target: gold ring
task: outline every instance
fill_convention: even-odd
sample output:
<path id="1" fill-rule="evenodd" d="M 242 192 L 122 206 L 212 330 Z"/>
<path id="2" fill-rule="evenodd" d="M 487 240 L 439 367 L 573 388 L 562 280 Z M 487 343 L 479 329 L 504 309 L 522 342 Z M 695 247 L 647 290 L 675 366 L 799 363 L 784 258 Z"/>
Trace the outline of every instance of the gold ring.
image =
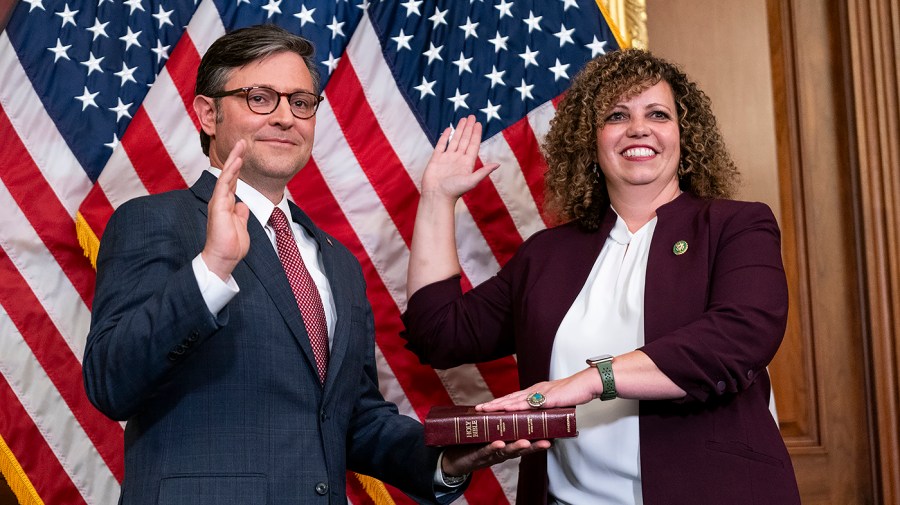
<path id="1" fill-rule="evenodd" d="M 526 402 L 533 408 L 540 408 L 544 404 L 546 400 L 546 396 L 539 392 L 534 392 L 526 398 Z"/>

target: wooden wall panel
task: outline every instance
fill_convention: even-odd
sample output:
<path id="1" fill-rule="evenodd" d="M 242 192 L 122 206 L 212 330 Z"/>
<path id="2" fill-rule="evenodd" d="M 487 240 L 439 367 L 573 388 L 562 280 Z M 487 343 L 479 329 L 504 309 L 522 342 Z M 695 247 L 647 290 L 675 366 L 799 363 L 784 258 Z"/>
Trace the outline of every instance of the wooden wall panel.
<path id="1" fill-rule="evenodd" d="M 857 239 L 861 246 L 861 262 L 866 330 L 871 360 L 870 383 L 875 472 L 883 503 L 900 503 L 900 396 L 900 349 L 895 338 L 900 334 L 900 68 L 897 61 L 900 56 L 900 3 L 896 0 L 849 0 L 847 4 L 847 35 L 852 77 L 854 169 L 859 220 Z"/>
<path id="2" fill-rule="evenodd" d="M 849 67 L 845 54 L 846 14 L 839 1 L 761 0 L 647 0 L 649 49 L 682 64 L 713 99 L 716 114 L 737 163 L 751 182 L 765 181 L 740 197 L 764 200 L 777 210 L 783 235 L 783 252 L 789 283 L 791 308 L 785 340 L 771 368 L 783 435 L 792 455 L 804 504 L 879 504 L 873 478 L 873 454 L 867 397 L 867 351 L 863 304 L 854 192 Z M 771 71 L 759 71 L 761 64 Z"/>

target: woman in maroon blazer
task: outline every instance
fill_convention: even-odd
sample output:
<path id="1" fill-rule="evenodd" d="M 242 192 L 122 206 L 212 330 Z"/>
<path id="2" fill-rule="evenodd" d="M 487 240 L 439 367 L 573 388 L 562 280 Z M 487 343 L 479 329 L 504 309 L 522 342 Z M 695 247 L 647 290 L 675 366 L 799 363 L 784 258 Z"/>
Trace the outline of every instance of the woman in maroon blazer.
<path id="1" fill-rule="evenodd" d="M 522 458 L 517 503 L 688 504 L 792 504 L 800 502 L 791 462 L 769 407 L 770 383 L 766 369 L 783 339 L 787 313 L 787 288 L 780 252 L 780 233 L 772 212 L 763 204 L 727 200 L 737 184 L 737 172 L 720 135 L 707 97 L 675 66 L 644 51 L 628 50 L 603 55 L 586 65 L 561 103 L 544 145 L 548 164 L 546 204 L 565 224 L 534 234 L 496 276 L 463 295 L 459 283 L 460 268 L 455 246 L 453 209 L 457 199 L 498 167 L 494 164 L 473 171 L 482 129 L 472 116 L 461 121 L 452 137 L 445 131 L 425 172 L 410 258 L 406 320 L 408 345 L 424 362 L 441 369 L 516 354 L 522 390 L 479 406 L 483 410 L 518 410 L 578 404 L 579 438 L 534 443 L 532 449 L 551 448 Z M 503 451 L 521 450 L 526 440 L 505 446 L 495 443 Z"/>

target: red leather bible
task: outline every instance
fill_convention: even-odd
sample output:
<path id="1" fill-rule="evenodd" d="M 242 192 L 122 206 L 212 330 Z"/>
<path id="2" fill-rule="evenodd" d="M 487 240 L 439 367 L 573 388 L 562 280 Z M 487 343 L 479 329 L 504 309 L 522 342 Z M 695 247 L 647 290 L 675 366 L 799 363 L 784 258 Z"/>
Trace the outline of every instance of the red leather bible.
<path id="1" fill-rule="evenodd" d="M 496 440 L 511 441 L 522 439 L 537 440 L 573 437 L 577 436 L 575 408 L 571 407 L 518 411 L 478 412 L 471 406 L 436 406 L 431 408 L 425 420 L 424 426 L 426 446 L 441 446 L 478 443 L 488 443 Z"/>

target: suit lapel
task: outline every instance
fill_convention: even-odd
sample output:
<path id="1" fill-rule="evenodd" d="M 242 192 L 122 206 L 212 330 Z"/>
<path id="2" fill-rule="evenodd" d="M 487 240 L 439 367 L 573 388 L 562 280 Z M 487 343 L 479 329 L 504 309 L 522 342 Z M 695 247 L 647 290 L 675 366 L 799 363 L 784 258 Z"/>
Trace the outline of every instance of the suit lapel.
<path id="1" fill-rule="evenodd" d="M 262 225 L 251 212 L 247 226 L 251 244 L 247 255 L 242 262 L 247 266 L 273 301 L 303 352 L 310 367 L 316 371 L 315 359 L 307 333 L 295 298 L 288 282 L 286 275 L 276 252 L 264 230 Z M 208 203 L 216 182 L 215 176 L 204 171 L 200 178 L 191 189 L 201 201 Z M 205 216 L 208 210 L 204 205 L 201 210 Z M 237 268 L 241 268 L 240 263 Z"/>

